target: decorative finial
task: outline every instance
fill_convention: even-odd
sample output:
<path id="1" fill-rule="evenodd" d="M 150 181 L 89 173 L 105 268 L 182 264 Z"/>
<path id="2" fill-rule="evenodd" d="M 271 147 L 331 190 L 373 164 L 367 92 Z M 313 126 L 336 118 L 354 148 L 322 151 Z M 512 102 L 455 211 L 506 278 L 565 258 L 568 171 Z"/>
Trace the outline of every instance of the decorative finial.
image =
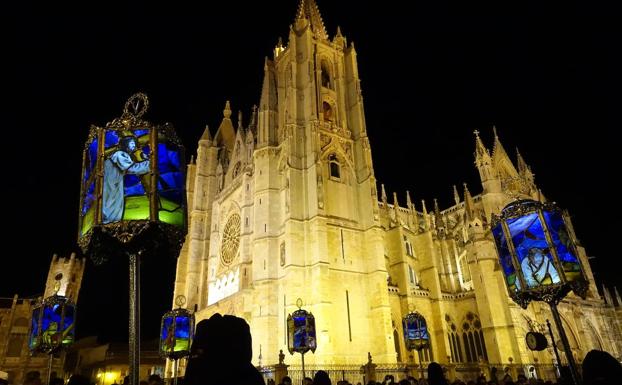
<path id="1" fill-rule="evenodd" d="M 139 118 L 144 115 L 147 110 L 149 106 L 149 101 L 147 95 L 141 92 L 140 92 L 131 96 L 125 103 L 123 116 L 127 117 L 131 116 L 135 118 Z"/>
<path id="2" fill-rule="evenodd" d="M 186 301 L 186 297 L 183 295 L 178 295 L 175 299 L 175 304 L 180 308 L 181 308 L 185 305 Z"/>
<path id="3" fill-rule="evenodd" d="M 230 103 L 228 99 L 226 102 L 225 108 L 223 112 L 224 117 L 228 119 L 232 116 L 231 115 Z"/>
<path id="4" fill-rule="evenodd" d="M 479 132 L 477 129 L 473 131 L 474 134 L 476 138 L 479 138 Z"/>
<path id="5" fill-rule="evenodd" d="M 242 112 L 240 109 L 238 112 L 238 129 L 241 129 L 242 127 Z"/>
<path id="6" fill-rule="evenodd" d="M 303 302 L 301 298 L 298 298 L 296 301 L 296 305 L 300 310 L 303 304 Z"/>

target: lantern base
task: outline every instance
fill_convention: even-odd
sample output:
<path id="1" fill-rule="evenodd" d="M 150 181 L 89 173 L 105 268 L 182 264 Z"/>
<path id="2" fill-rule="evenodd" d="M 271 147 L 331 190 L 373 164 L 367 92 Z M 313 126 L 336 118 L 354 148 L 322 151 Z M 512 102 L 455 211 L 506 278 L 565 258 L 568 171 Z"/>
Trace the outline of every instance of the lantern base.
<path id="1" fill-rule="evenodd" d="M 511 292 L 510 296 L 514 302 L 515 302 L 525 309 L 531 301 L 543 301 L 552 304 L 557 304 L 571 291 L 585 300 L 589 286 L 587 282 L 583 280 L 577 280 L 561 285 L 542 286 L 535 290 L 532 290 L 520 292 Z"/>
<path id="2" fill-rule="evenodd" d="M 144 220 L 146 221 L 122 221 L 93 227 L 90 231 L 79 239 L 78 243 L 84 254 L 89 255 L 95 264 L 99 265 L 112 258 L 121 258 L 131 254 L 139 252 L 144 255 L 157 255 L 162 254 L 177 257 L 185 237 L 185 232 L 177 226 L 164 223 Z"/>

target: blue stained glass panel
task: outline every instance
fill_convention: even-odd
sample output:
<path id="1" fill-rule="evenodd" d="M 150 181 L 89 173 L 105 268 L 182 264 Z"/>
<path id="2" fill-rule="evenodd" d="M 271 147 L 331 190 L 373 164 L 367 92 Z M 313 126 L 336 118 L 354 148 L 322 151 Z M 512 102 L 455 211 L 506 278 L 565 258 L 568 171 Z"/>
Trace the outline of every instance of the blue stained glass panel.
<path id="1" fill-rule="evenodd" d="M 567 281 L 573 281 L 582 277 L 580 264 L 576 254 L 574 245 L 562 215 L 558 212 L 554 212 L 544 211 L 543 214 L 546 223 L 558 256 Z"/>
<path id="2" fill-rule="evenodd" d="M 558 272 L 554 265 L 548 244 L 545 236 L 543 227 L 537 212 L 533 212 L 520 217 L 507 219 L 507 222 L 511 237 L 517 256 L 525 283 L 529 289 L 536 288 L 541 286 L 562 283 Z M 516 285 L 520 290 L 520 283 L 516 280 Z"/>
<path id="3" fill-rule="evenodd" d="M 507 285 L 510 291 L 515 291 L 518 289 L 516 281 L 517 279 L 516 271 L 512 262 L 512 258 L 506 238 L 503 229 L 501 221 L 492 231 L 499 255 L 500 261 L 507 283 Z"/>
<path id="4" fill-rule="evenodd" d="M 34 308 L 31 321 L 31 330 L 29 338 L 29 349 L 34 350 L 38 345 L 37 337 L 39 332 L 39 321 L 41 312 L 41 308 Z"/>
<path id="5" fill-rule="evenodd" d="M 163 222 L 180 226 L 183 226 L 184 220 L 183 206 L 184 198 L 184 190 L 185 183 L 182 171 L 181 155 L 176 147 L 171 147 L 165 143 L 158 143 L 158 176 L 157 187 L 159 202 L 159 219 Z"/>
<path id="6" fill-rule="evenodd" d="M 294 348 L 299 349 L 297 348 L 302 348 L 307 347 L 307 340 L 306 321 L 306 317 L 293 317 L 294 321 Z"/>
<path id="7" fill-rule="evenodd" d="M 74 326 L 74 307 L 71 305 L 65 305 L 64 310 L 64 319 L 62 316 L 63 307 L 59 304 L 53 304 L 52 306 L 43 306 L 43 313 L 41 323 L 41 332 L 42 342 L 49 346 L 58 346 L 59 344 L 68 345 L 73 342 L 75 333 Z"/>

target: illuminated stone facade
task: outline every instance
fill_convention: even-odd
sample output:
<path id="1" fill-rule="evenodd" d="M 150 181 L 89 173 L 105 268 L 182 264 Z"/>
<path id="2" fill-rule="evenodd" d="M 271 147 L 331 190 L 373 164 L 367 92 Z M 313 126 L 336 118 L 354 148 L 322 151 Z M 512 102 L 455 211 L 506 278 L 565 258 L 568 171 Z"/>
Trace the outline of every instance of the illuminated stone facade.
<path id="1" fill-rule="evenodd" d="M 364 364 L 369 351 L 375 362 L 390 363 L 411 361 L 402 341 L 401 318 L 412 309 L 425 315 L 432 335 L 432 350 L 424 353 L 424 359 L 442 362 L 467 363 L 485 359 L 492 363 L 551 363 L 552 350 L 532 354 L 524 344 L 525 332 L 542 327 L 551 316 L 547 306 L 535 302 L 525 311 L 512 302 L 507 294 L 489 226 L 491 215 L 519 196 L 544 201 L 531 172 L 520 156 L 515 168 L 496 135 L 491 153 L 476 135 L 476 162 L 484 192 L 472 196 L 466 186 L 455 192 L 455 205 L 442 211 L 435 203 L 428 209 L 405 194 L 400 205 L 395 193 L 389 198 L 381 186 L 379 197 L 364 113 L 356 50 L 339 31 L 330 40 L 314 1 L 301 2 L 286 45 L 279 44 L 264 65 L 264 80 L 259 104 L 245 125 L 240 114 L 235 129 L 228 101 L 221 124 L 213 138 L 207 127 L 199 142 L 197 157 L 188 167 L 189 233 L 178 262 L 174 296 L 186 295 L 189 310 L 196 307 L 197 321 L 218 312 L 241 316 L 251 325 L 255 364 L 261 351 L 264 364 L 276 362 L 279 350 L 287 351 L 285 321 L 299 297 L 316 318 L 318 349 L 305 357 L 307 364 Z M 598 294 L 584 249 L 578 249 L 590 280 L 590 292 L 586 301 L 571 295 L 559 306 L 578 360 L 594 347 L 622 356 L 622 336 L 613 306 L 605 304 Z"/>
<path id="2" fill-rule="evenodd" d="M 20 298 L 16 295 L 11 299 L 0 299 L 0 370 L 9 372 L 9 384 L 21 384 L 28 373 L 38 373 L 43 382 L 47 374 L 48 356 L 44 354 L 31 356 L 28 346 L 28 334 L 30 329 L 32 308 L 37 298 Z M 45 287 L 44 297 L 48 297 L 54 294 L 55 278 L 58 274 L 62 274 L 58 294 L 66 296 L 77 304 L 85 263 L 83 259 L 78 258 L 73 254 L 68 258 L 60 258 L 54 255 L 50 265 Z M 63 364 L 66 353 L 61 353 L 53 362 L 52 372 L 60 376 L 63 372 Z"/>

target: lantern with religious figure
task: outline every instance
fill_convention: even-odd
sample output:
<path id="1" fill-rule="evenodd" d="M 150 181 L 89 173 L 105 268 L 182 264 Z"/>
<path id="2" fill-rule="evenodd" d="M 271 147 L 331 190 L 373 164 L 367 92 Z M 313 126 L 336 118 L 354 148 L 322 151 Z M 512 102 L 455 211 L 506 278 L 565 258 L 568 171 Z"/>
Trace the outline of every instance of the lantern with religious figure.
<path id="1" fill-rule="evenodd" d="M 47 384 L 51 378 L 53 356 L 61 350 L 70 346 L 75 341 L 75 325 L 76 305 L 68 298 L 58 294 L 62 274 L 58 274 L 55 278 L 54 294 L 42 300 L 35 304 L 32 311 L 30 332 L 29 339 L 29 349 L 34 353 L 40 352 L 48 354 Z"/>
<path id="2" fill-rule="evenodd" d="M 510 297 L 525 309 L 531 300 L 544 301 L 549 304 L 564 346 L 568 350 L 568 343 L 557 308 L 557 303 L 571 291 L 585 299 L 588 286 L 577 250 L 574 234 L 570 231 L 568 215 L 553 203 L 543 203 L 531 200 L 518 200 L 507 205 L 498 216 L 492 215 L 492 231 L 501 267 Z M 578 384 L 578 376 L 572 355 L 567 354 L 574 382 Z"/>
<path id="3" fill-rule="evenodd" d="M 421 350 L 429 347 L 430 338 L 425 318 L 419 312 L 411 312 L 405 316 L 402 321 L 405 344 L 408 350 L 417 350 L 419 355 L 420 377 L 423 378 L 423 367 Z"/>
<path id="4" fill-rule="evenodd" d="M 139 297 L 140 267 L 139 260 L 140 256 L 168 255 L 177 257 L 187 230 L 185 182 L 186 171 L 183 146 L 170 124 L 156 125 L 142 119 L 150 103 L 145 93 L 138 93 L 128 99 L 121 117 L 113 120 L 104 127 L 92 126 L 83 153 L 78 234 L 78 243 L 82 249 L 97 265 L 111 258 L 129 257 L 129 328 L 130 384 L 138 385 L 140 322 Z"/>
<path id="5" fill-rule="evenodd" d="M 287 320 L 288 349 L 291 355 L 295 352 L 301 353 L 303 377 L 304 379 L 304 354 L 310 350 L 314 353 L 317 347 L 315 321 L 313 314 L 301 308 L 302 304 L 302 300 L 299 298 L 296 303 L 299 309 L 288 315 Z"/>
<path id="6" fill-rule="evenodd" d="M 193 314 L 183 307 L 186 301 L 184 296 L 180 295 L 175 299 L 175 303 L 179 307 L 164 314 L 161 321 L 160 344 L 160 356 L 173 360 L 173 383 L 177 384 L 178 359 L 189 356 L 191 343 L 193 338 L 195 320 Z"/>
<path id="7" fill-rule="evenodd" d="M 120 249 L 124 255 L 129 249 L 144 251 L 153 247 L 168 246 L 176 256 L 186 231 L 185 174 L 184 148 L 170 124 L 155 125 L 141 119 L 149 104 L 147 96 L 138 92 L 127 101 L 123 115 L 102 127 L 92 126 L 84 149 L 81 185 L 81 200 L 78 235 L 79 243 L 85 254 L 89 254 L 95 263 L 100 263 L 119 254 Z"/>

